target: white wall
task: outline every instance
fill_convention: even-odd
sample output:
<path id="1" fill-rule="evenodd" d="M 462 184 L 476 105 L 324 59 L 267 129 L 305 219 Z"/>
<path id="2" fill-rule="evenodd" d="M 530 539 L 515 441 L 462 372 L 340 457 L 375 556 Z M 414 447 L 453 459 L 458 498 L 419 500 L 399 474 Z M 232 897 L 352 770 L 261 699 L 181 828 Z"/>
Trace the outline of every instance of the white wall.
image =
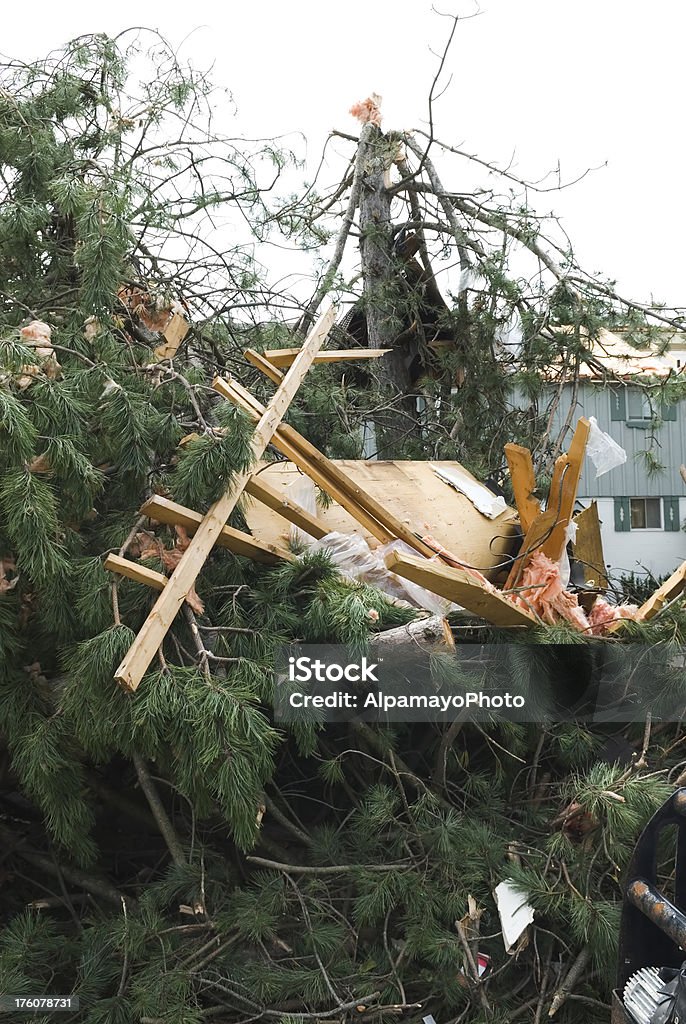
<path id="1" fill-rule="evenodd" d="M 614 577 L 630 572 L 642 573 L 649 569 L 656 577 L 671 573 L 686 559 L 686 533 L 679 531 L 649 530 L 618 532 L 614 530 L 614 498 L 596 498 L 597 502 L 605 560 L 609 576 Z M 679 502 L 680 522 L 686 518 L 686 498 L 680 497 Z M 578 501 L 586 507 L 592 499 L 580 497 Z"/>

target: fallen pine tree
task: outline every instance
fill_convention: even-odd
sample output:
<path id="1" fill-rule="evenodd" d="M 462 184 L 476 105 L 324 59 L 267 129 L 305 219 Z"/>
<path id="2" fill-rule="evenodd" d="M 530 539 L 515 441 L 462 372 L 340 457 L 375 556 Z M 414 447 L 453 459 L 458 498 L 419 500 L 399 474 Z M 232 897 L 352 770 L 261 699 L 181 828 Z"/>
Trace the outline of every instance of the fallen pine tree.
<path id="1" fill-rule="evenodd" d="M 237 507 L 186 600 L 135 693 L 125 692 L 113 678 L 156 599 L 149 586 L 107 572 L 107 556 L 136 563 L 140 577 L 162 589 L 188 548 L 195 521 L 173 528 L 139 511 L 144 502 L 175 503 L 201 515 L 249 467 L 252 427 L 245 414 L 216 401 L 209 382 L 237 363 L 244 341 L 301 349 L 303 337 L 223 318 L 222 309 L 270 299 L 246 272 L 236 282 L 208 251 L 187 274 L 187 260 L 174 262 L 160 239 L 187 219 L 160 186 L 157 157 L 141 158 L 135 122 L 122 113 L 105 139 L 93 112 L 112 111 L 110 92 L 121 85 L 125 57 L 110 40 L 94 36 L 26 75 L 7 65 L 0 101 L 0 163 L 11 168 L 0 226 L 2 306 L 0 344 L 0 915 L 0 992 L 15 994 L 56 993 L 78 995 L 84 1022 L 387 1019 L 501 1021 L 539 1019 L 552 1012 L 564 1021 L 604 1020 L 614 971 L 621 871 L 641 826 L 679 780 L 682 764 L 678 723 L 591 725 L 570 713 L 544 722 L 402 722 L 383 727 L 362 721 L 278 723 L 273 712 L 275 649 L 291 641 L 347 645 L 357 652 L 427 646 L 438 681 L 457 638 L 465 648 L 506 641 L 513 682 L 532 691 L 543 668 L 573 704 L 596 650 L 683 642 L 686 620 L 678 601 L 647 622 L 628 624 L 622 638 L 590 640 L 563 623 L 536 626 L 521 645 L 471 615 L 422 619 L 416 610 L 340 573 L 326 552 L 284 552 L 245 536 L 248 509 Z M 319 366 L 314 386 L 291 408 L 291 422 L 332 455 L 352 455 L 322 422 L 322 401 L 340 411 L 343 391 L 334 368 Z M 507 880 L 518 884 L 535 914 L 512 955 L 506 952 L 494 890 Z M 154 123 L 197 95 L 170 53 L 149 114 Z M 240 199 L 257 218 L 264 199 L 255 181 Z M 113 178 L 82 157 L 83 149 L 116 168 Z M 200 148 L 214 141 L 200 136 L 179 143 Z M 236 174 L 244 181 L 245 166 L 235 150 Z"/>

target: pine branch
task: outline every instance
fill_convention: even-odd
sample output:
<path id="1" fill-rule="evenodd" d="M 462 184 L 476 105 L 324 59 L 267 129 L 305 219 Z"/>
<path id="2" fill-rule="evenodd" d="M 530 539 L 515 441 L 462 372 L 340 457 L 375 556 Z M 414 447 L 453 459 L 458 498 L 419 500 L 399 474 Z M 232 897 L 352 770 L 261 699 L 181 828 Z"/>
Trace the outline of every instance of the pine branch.
<path id="1" fill-rule="evenodd" d="M 248 855 L 245 860 L 256 865 L 287 873 L 317 875 L 323 876 L 360 871 L 385 872 L 407 869 L 411 862 L 407 860 L 384 864 L 347 864 L 332 866 L 295 865 L 276 862 L 264 858 Z"/>
<path id="2" fill-rule="evenodd" d="M 143 758 L 135 752 L 132 757 L 140 785 L 148 801 L 151 810 L 175 864 L 179 866 L 186 866 L 188 862 L 182 845 L 167 814 L 156 787 Z"/>
<path id="3" fill-rule="evenodd" d="M 580 951 L 562 983 L 555 992 L 550 1008 L 547 1015 L 552 1018 L 564 1004 L 585 972 L 586 967 L 591 958 L 591 950 L 589 946 L 584 946 Z"/>

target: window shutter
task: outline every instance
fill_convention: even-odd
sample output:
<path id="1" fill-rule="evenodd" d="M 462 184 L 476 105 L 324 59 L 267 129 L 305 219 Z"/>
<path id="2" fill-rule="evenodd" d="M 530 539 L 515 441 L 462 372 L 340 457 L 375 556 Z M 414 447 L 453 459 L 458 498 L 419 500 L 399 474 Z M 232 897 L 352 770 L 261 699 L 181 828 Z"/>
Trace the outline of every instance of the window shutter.
<path id="1" fill-rule="evenodd" d="M 616 388 L 610 390 L 610 417 L 612 421 L 626 421 L 626 396 L 624 388 Z"/>
<path id="2" fill-rule="evenodd" d="M 663 507 L 664 527 L 665 531 L 679 531 L 681 528 L 679 509 L 679 498 L 675 496 L 663 497 Z"/>
<path id="3" fill-rule="evenodd" d="M 663 421 L 676 421 L 677 417 L 677 404 L 675 403 L 670 404 L 662 403 L 661 412 L 661 417 Z"/>
<path id="4" fill-rule="evenodd" d="M 630 506 L 628 497 L 614 497 L 614 504 L 615 526 L 615 532 L 623 532 L 630 531 Z"/>

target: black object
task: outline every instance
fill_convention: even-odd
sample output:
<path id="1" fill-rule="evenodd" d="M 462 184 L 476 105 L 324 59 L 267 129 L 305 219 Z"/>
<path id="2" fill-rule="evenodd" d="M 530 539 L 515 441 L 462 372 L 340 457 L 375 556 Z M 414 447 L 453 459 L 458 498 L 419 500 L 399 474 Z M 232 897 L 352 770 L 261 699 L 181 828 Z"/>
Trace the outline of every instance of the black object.
<path id="1" fill-rule="evenodd" d="M 643 967 L 671 968 L 671 979 L 675 984 L 682 1016 L 664 1018 L 665 1021 L 679 1021 L 686 1024 L 686 974 L 681 969 L 686 957 L 686 788 L 678 789 L 649 822 L 636 845 L 627 873 L 620 931 L 617 988 L 620 997 L 629 978 Z M 657 888 L 657 856 L 660 833 L 669 826 L 676 826 L 676 860 L 674 878 L 674 902 L 666 898 Z"/>

